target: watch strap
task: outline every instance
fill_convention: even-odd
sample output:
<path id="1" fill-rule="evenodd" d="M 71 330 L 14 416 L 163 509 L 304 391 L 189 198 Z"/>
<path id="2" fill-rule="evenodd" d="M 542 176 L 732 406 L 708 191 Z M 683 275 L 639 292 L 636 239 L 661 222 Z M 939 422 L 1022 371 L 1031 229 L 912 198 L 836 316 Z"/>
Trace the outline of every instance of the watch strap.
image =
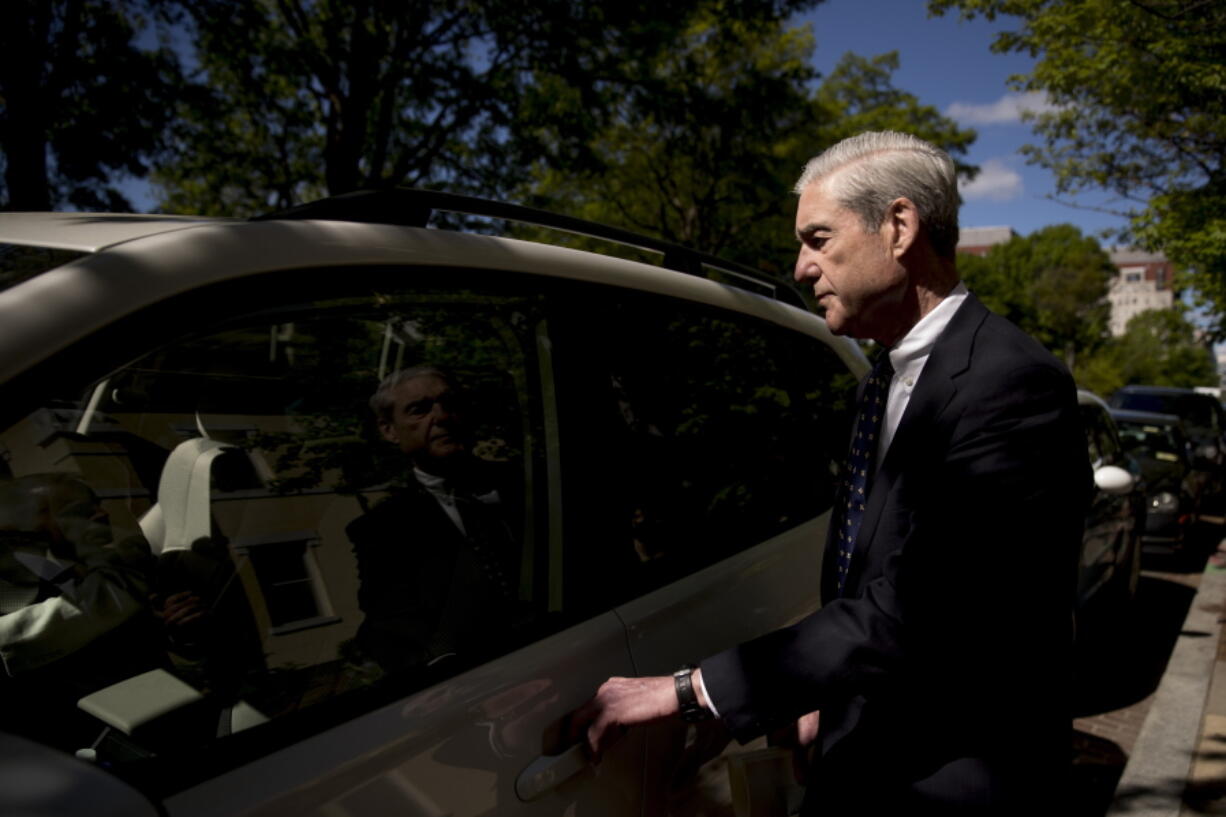
<path id="1" fill-rule="evenodd" d="M 693 673 L 697 667 L 693 665 L 685 665 L 673 673 L 674 683 L 682 720 L 691 723 L 706 720 L 712 717 L 711 711 L 699 703 L 693 683 Z"/>

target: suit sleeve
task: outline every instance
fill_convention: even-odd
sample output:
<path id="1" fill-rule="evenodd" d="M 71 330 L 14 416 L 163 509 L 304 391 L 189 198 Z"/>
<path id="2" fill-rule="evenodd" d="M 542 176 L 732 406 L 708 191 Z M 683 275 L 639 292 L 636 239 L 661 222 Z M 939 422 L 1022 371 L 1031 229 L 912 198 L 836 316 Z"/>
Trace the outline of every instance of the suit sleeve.
<path id="1" fill-rule="evenodd" d="M 1025 663 L 1047 666 L 1050 650 L 1071 641 L 1071 608 L 1089 472 L 1071 378 L 1056 365 L 1043 363 L 1020 368 L 998 367 L 966 384 L 940 418 L 940 427 L 953 429 L 942 449 L 905 465 L 910 478 L 896 483 L 880 519 L 873 548 L 888 548 L 877 574 L 857 597 L 835 600 L 800 622 L 702 661 L 706 688 L 734 736 L 743 742 L 790 722 L 803 713 L 862 697 L 937 707 L 941 698 L 1034 694 L 1046 680 Z"/>

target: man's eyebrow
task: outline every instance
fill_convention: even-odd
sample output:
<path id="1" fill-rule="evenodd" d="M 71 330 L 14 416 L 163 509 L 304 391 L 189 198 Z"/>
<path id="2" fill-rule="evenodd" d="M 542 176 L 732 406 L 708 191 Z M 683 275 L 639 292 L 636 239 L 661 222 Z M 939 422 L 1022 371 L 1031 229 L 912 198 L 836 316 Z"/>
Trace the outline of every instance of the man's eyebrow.
<path id="1" fill-rule="evenodd" d="M 803 241 L 811 237 L 818 232 L 832 232 L 832 229 L 826 225 L 818 223 L 810 223 L 796 230 L 796 236 L 798 240 Z"/>

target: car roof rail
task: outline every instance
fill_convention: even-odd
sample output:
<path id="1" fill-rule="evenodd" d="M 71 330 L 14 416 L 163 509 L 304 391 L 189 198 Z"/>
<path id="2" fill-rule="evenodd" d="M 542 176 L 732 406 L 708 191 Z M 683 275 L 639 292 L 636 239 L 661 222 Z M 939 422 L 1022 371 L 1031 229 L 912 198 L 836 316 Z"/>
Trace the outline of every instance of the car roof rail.
<path id="1" fill-rule="evenodd" d="M 403 187 L 391 187 L 357 191 L 319 200 L 276 212 L 253 217 L 252 221 L 314 219 L 426 227 L 435 211 L 490 218 L 553 229 L 587 237 L 595 238 L 661 255 L 661 267 L 707 279 L 711 270 L 734 279 L 726 283 L 808 310 L 808 306 L 797 290 L 784 281 L 747 266 L 666 241 L 610 226 L 536 208 L 442 191 Z"/>

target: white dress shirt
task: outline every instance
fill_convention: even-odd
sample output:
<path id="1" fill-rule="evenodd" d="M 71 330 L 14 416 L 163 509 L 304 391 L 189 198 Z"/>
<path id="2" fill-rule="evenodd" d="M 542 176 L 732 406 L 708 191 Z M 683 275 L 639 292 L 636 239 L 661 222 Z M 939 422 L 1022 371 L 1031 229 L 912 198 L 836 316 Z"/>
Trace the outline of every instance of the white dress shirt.
<path id="1" fill-rule="evenodd" d="M 925 316 L 899 341 L 888 352 L 894 375 L 890 385 L 885 416 L 879 439 L 875 467 L 883 461 L 924 367 L 937 340 L 969 293 L 964 284 L 959 282 L 943 300 Z"/>
<path id="2" fill-rule="evenodd" d="M 453 522 L 462 534 L 467 534 L 463 521 L 456 503 L 455 494 L 445 478 L 428 473 L 414 466 L 414 474 L 419 483 L 429 492 L 438 503 L 440 507 Z"/>

